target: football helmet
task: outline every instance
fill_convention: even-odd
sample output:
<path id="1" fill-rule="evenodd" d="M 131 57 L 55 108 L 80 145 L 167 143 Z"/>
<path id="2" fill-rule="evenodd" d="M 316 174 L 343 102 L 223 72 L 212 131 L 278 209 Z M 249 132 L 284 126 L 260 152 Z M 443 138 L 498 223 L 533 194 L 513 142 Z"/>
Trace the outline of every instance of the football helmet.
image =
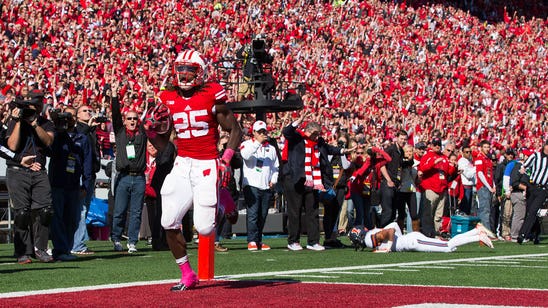
<path id="1" fill-rule="evenodd" d="M 367 232 L 367 228 L 366 230 L 363 226 L 356 226 L 349 232 L 348 236 L 352 244 L 356 251 L 360 248 L 361 248 L 362 252 L 366 246 L 365 241 L 365 236 Z"/>
<path id="2" fill-rule="evenodd" d="M 206 78 L 206 65 L 203 58 L 199 52 L 192 50 L 187 50 L 179 53 L 174 63 L 173 70 L 175 84 L 184 90 L 189 90 L 203 84 Z"/>

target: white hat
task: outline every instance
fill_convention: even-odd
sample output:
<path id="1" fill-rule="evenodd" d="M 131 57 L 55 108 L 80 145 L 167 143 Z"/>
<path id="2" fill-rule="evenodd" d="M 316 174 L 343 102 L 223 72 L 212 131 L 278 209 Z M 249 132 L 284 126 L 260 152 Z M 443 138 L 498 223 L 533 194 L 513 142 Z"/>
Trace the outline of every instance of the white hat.
<path id="1" fill-rule="evenodd" d="M 256 121 L 253 125 L 253 131 L 260 131 L 262 129 L 267 130 L 266 122 L 258 120 L 260 121 Z"/>

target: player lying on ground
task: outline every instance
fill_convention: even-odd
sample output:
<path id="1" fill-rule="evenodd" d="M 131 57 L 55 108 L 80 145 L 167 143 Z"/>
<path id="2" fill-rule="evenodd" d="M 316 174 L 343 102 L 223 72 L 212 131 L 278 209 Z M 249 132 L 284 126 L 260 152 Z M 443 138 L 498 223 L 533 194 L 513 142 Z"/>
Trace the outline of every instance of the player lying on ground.
<path id="1" fill-rule="evenodd" d="M 397 223 L 395 222 L 389 224 L 384 228 L 377 228 L 370 230 L 360 227 L 354 227 L 350 232 L 349 237 L 355 248 L 372 248 L 373 252 L 386 253 L 391 251 L 398 252 L 407 251 L 430 252 L 453 252 L 460 246 L 470 243 L 476 242 L 480 242 L 491 248 L 494 248 L 489 236 L 490 231 L 485 228 L 482 224 L 478 223 L 475 229 L 455 236 L 450 241 L 445 241 L 433 238 L 430 238 L 419 232 L 413 232 L 403 235 Z"/>

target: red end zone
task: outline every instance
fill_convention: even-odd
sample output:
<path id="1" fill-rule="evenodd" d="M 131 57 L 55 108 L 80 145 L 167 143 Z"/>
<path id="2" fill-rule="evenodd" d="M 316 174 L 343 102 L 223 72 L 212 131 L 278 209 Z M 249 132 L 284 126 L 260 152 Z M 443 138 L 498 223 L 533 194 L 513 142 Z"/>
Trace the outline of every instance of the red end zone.
<path id="1" fill-rule="evenodd" d="M 293 307 L 297 306 L 306 307 L 316 306 L 327 307 L 339 307 L 348 305 L 365 307 L 369 306 L 382 307 L 427 303 L 470 304 L 480 305 L 547 306 L 548 290 L 522 290 L 504 289 L 402 286 L 304 283 L 295 282 L 233 281 L 211 281 L 200 283 L 196 289 L 172 294 L 169 290 L 170 285 L 165 284 L 63 293 L 39 295 L 0 299 L 0 306 L 7 307 L 13 306 L 68 307 L 78 306 L 91 307 L 165 306 L 220 307 L 253 307 L 260 306 Z"/>

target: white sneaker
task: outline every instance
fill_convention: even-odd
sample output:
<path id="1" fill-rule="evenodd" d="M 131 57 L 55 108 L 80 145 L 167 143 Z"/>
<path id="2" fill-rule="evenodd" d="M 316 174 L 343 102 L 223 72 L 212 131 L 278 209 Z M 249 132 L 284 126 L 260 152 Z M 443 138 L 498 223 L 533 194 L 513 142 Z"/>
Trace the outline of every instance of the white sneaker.
<path id="1" fill-rule="evenodd" d="M 480 232 L 479 234 L 479 238 L 480 242 L 484 244 L 492 249 L 494 248 L 494 247 L 491 240 L 489 238 L 486 232 Z"/>
<path id="2" fill-rule="evenodd" d="M 120 242 L 119 241 L 115 241 L 117 242 L 114 242 L 114 251 L 120 252 L 123 251 L 123 248 Z"/>
<path id="3" fill-rule="evenodd" d="M 291 243 L 293 244 L 288 244 L 287 248 L 292 251 L 298 251 L 303 250 L 302 246 L 298 243 Z"/>
<path id="4" fill-rule="evenodd" d="M 307 249 L 317 251 L 321 251 L 325 250 L 325 247 L 317 243 L 313 245 L 307 245 L 306 247 Z"/>
<path id="5" fill-rule="evenodd" d="M 481 223 L 477 223 L 476 228 L 481 232 L 479 233 L 483 232 L 486 233 L 487 236 L 492 239 L 496 238 L 496 235 L 487 228 Z"/>
<path id="6" fill-rule="evenodd" d="M 135 244 L 129 244 L 128 242 L 127 246 L 128 250 L 128 253 L 133 253 L 137 252 L 137 250 Z"/>

